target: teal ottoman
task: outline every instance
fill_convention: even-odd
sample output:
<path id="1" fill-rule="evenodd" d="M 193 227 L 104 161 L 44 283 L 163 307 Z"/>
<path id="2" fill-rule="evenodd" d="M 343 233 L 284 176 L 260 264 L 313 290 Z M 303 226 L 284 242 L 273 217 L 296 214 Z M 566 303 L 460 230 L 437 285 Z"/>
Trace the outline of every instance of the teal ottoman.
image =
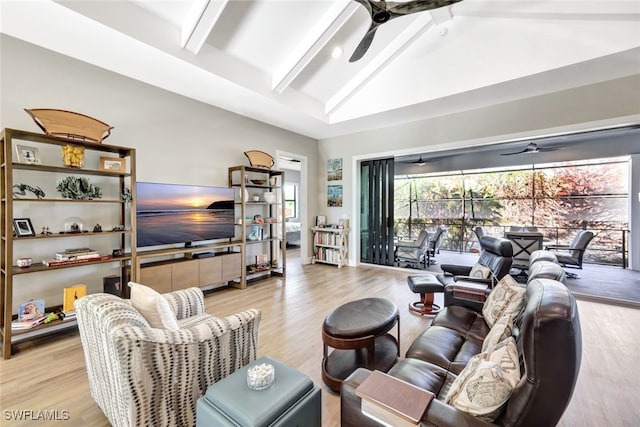
<path id="1" fill-rule="evenodd" d="M 209 387 L 205 395 L 197 401 L 196 412 L 196 427 L 220 426 L 253 427 L 321 427 L 321 389 L 316 387 L 311 379 L 297 370 L 269 357 L 262 357 Z M 267 363 L 274 366 L 275 380 L 268 389 L 257 391 L 251 390 L 247 385 L 247 371 L 251 366 Z"/>

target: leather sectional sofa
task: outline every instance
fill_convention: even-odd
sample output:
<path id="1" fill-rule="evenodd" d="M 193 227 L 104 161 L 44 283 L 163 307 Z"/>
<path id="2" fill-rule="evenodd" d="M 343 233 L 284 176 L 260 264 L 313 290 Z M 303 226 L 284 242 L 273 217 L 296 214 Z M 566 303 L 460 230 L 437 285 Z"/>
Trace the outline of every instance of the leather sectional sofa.
<path id="1" fill-rule="evenodd" d="M 490 330 L 480 310 L 459 305 L 447 305 L 433 320 L 430 326 L 414 340 L 406 354 L 388 373 L 393 376 L 434 393 L 436 398 L 429 404 L 423 416 L 421 426 L 485 426 L 489 425 L 510 426 L 553 426 L 559 421 L 571 398 L 578 375 L 581 358 L 581 335 L 579 318 L 575 300 L 565 285 L 558 281 L 544 278 L 529 280 L 524 297 L 524 308 L 514 320 L 513 335 L 515 339 L 520 366 L 520 379 L 500 415 L 492 422 L 485 421 L 444 402 L 452 384 L 473 356 L 481 352 L 483 342 Z M 361 400 L 355 393 L 356 389 L 370 374 L 369 370 L 361 368 L 352 373 L 343 383 L 341 389 L 341 418 L 343 427 L 381 426 L 377 422 L 362 413 Z"/>

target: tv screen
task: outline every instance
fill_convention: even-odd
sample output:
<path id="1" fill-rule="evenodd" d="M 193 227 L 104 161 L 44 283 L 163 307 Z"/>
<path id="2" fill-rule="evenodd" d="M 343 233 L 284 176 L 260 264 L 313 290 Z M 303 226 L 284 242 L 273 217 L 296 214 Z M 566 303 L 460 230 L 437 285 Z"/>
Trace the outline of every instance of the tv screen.
<path id="1" fill-rule="evenodd" d="M 136 186 L 136 197 L 137 247 L 182 243 L 188 243 L 200 241 L 230 238 L 234 238 L 234 189 L 225 187 L 202 186 L 138 182 Z"/>

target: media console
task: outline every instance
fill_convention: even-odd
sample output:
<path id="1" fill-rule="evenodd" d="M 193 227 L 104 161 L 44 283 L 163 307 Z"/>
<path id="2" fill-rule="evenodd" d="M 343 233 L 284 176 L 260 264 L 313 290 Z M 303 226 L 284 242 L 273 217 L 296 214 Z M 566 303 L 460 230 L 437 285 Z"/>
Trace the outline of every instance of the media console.
<path id="1" fill-rule="evenodd" d="M 137 280 L 145 285 L 153 288 L 159 292 L 164 293 L 195 286 L 205 289 L 213 289 L 230 285 L 234 287 L 244 288 L 246 280 L 243 262 L 244 256 L 244 246 L 242 242 L 229 242 L 205 245 L 138 252 L 135 268 Z"/>

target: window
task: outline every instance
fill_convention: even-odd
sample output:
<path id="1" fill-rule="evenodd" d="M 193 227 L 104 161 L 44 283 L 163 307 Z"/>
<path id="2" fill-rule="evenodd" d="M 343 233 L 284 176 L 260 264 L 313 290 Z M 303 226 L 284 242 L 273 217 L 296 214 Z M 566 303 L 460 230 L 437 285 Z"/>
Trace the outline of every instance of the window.
<path id="1" fill-rule="evenodd" d="M 580 227 L 592 230 L 598 235 L 587 255 L 589 262 L 623 265 L 626 246 L 624 234 L 628 227 L 629 165 L 627 157 L 569 162 L 527 165 L 516 167 L 458 171 L 395 177 L 395 235 L 415 238 L 422 229 L 432 229 L 438 225 L 446 225 L 448 229 L 447 237 L 442 245 L 443 249 L 468 251 L 474 243 L 472 228 L 482 225 L 488 234 L 501 235 L 508 226 L 534 226 L 540 229 L 548 241 L 567 245 Z"/>
<path id="2" fill-rule="evenodd" d="M 298 197 L 298 184 L 285 183 L 283 188 L 284 192 L 285 214 L 285 219 L 298 218 L 298 205 L 297 201 Z"/>

